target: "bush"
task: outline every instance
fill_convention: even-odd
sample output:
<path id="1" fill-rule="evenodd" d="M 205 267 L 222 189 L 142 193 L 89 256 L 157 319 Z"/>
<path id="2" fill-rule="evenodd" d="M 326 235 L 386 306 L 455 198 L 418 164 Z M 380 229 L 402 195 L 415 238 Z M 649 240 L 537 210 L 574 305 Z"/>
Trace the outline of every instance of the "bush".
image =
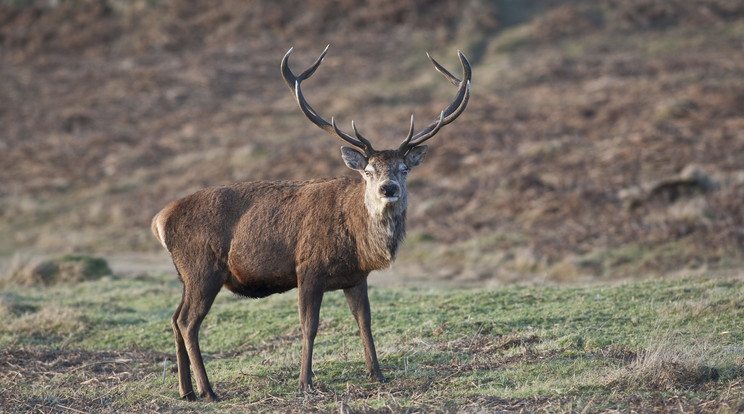
<path id="1" fill-rule="evenodd" d="M 66 255 L 56 258 L 43 261 L 35 265 L 30 264 L 29 260 L 15 260 L 5 277 L 4 284 L 23 286 L 50 286 L 63 283 L 76 283 L 84 281 L 94 280 L 113 274 L 106 260 L 102 258 L 82 255 Z"/>

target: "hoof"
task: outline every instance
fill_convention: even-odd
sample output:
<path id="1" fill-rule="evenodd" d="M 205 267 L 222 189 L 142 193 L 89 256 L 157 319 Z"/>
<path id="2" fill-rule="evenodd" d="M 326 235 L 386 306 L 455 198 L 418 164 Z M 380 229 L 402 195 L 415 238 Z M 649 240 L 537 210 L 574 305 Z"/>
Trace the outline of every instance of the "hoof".
<path id="1" fill-rule="evenodd" d="M 203 397 L 204 400 L 210 402 L 219 402 L 220 400 L 218 396 L 212 392 L 205 395 Z"/>
<path id="2" fill-rule="evenodd" d="M 377 373 L 370 374 L 372 380 L 381 383 L 387 383 L 387 381 L 384 376 L 380 373 L 379 372 Z"/>
<path id="3" fill-rule="evenodd" d="M 193 392 L 186 393 L 188 394 L 181 395 L 181 399 L 185 400 L 186 401 L 195 401 L 197 400 L 196 396 Z"/>

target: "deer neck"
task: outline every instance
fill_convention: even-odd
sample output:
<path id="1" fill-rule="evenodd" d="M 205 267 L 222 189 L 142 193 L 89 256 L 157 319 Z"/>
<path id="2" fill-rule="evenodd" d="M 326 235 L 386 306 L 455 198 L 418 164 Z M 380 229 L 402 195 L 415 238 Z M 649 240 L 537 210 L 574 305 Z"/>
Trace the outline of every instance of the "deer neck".
<path id="1" fill-rule="evenodd" d="M 407 201 L 407 195 L 404 190 L 396 203 L 382 203 L 375 195 L 365 190 L 363 208 L 359 209 L 363 225 L 363 235 L 357 239 L 359 251 L 363 267 L 368 271 L 386 268 L 392 265 L 397 253 L 398 247 L 405 235 L 405 224 Z"/>

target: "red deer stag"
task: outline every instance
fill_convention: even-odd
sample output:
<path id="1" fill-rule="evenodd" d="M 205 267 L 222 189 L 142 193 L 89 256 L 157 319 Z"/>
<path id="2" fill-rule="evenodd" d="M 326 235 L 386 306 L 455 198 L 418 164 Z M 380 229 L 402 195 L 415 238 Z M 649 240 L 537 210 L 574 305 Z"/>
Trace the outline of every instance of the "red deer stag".
<path id="1" fill-rule="evenodd" d="M 256 181 L 204 189 L 168 205 L 155 216 L 152 222 L 152 232 L 171 255 L 183 286 L 182 299 L 172 318 L 177 354 L 180 394 L 184 399 L 195 400 L 190 371 L 192 366 L 200 397 L 209 400 L 218 400 L 208 381 L 198 341 L 198 331 L 216 296 L 223 286 L 232 292 L 249 297 L 258 298 L 298 288 L 300 321 L 303 338 L 303 348 L 299 380 L 302 390 L 312 390 L 312 353 L 319 320 L 319 311 L 324 292 L 342 289 L 359 328 L 365 354 L 366 368 L 373 379 L 384 382 L 377 358 L 370 327 L 370 308 L 367 289 L 367 276 L 371 271 L 390 267 L 403 236 L 407 202 L 406 175 L 423 161 L 428 146 L 420 145 L 435 135 L 441 127 L 455 120 L 466 108 L 470 93 L 471 68 L 464 55 L 458 51 L 464 77 L 460 81 L 429 56 L 436 69 L 458 88 L 454 101 L 429 125 L 414 136 L 413 116 L 408 135 L 397 149 L 378 151 L 359 132 L 352 121 L 355 138 L 340 130 L 332 118 L 330 123 L 319 116 L 302 95 L 300 84 L 315 72 L 327 52 L 327 47 L 311 67 L 296 77 L 288 67 L 291 48 L 281 61 L 281 72 L 304 115 L 316 125 L 351 146 L 340 147 L 345 165 L 359 172 L 362 179 L 345 177 L 304 181 Z"/>

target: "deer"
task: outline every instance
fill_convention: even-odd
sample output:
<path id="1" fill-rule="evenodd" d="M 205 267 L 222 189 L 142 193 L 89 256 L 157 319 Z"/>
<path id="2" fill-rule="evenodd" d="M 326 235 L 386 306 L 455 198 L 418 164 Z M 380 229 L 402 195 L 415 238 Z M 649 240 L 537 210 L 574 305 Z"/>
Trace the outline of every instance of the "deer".
<path id="1" fill-rule="evenodd" d="M 340 130 L 333 117 L 329 122 L 320 117 L 303 96 L 300 85 L 316 71 L 328 51 L 330 44 L 308 69 L 296 76 L 289 68 L 290 48 L 281 61 L 281 73 L 301 111 L 311 122 L 343 142 L 341 157 L 346 166 L 361 176 L 312 179 L 305 181 L 252 181 L 203 189 L 169 204 L 153 217 L 151 228 L 156 238 L 170 254 L 183 288 L 181 301 L 171 319 L 175 339 L 180 397 L 186 400 L 198 400 L 193 388 L 190 367 L 193 371 L 200 399 L 219 401 L 209 382 L 199 344 L 199 328 L 222 287 L 236 294 L 251 298 L 260 298 L 297 288 L 302 347 L 299 381 L 302 392 L 312 392 L 312 357 L 322 299 L 326 291 L 342 290 L 359 329 L 367 371 L 373 380 L 386 382 L 379 365 L 371 330 L 371 316 L 367 279 L 370 272 L 390 267 L 404 238 L 407 203 L 406 179 L 410 170 L 421 164 L 427 151 L 426 142 L 465 111 L 470 95 L 471 67 L 465 55 L 457 50 L 464 75 L 461 80 L 451 74 L 427 53 L 436 70 L 458 88 L 454 101 L 441 112 L 436 120 L 414 135 L 413 115 L 407 136 L 396 149 L 376 151 L 352 121 L 353 136 Z"/>

